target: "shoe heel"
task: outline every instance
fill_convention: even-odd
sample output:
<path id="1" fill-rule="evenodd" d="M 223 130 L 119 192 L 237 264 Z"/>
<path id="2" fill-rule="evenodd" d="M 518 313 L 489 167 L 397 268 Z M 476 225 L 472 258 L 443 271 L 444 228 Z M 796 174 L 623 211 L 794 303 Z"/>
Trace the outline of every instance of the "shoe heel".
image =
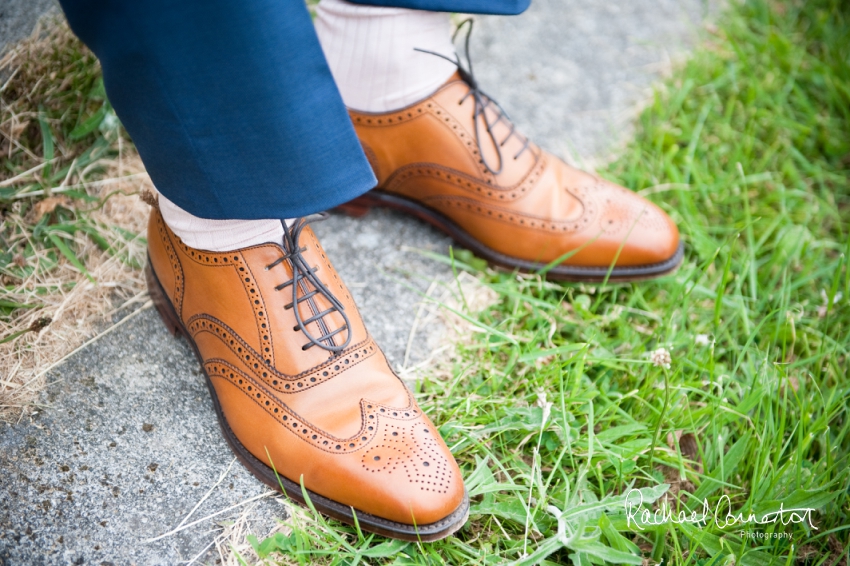
<path id="1" fill-rule="evenodd" d="M 352 217 L 359 218 L 365 216 L 376 204 L 374 200 L 369 197 L 367 192 L 367 195 L 363 195 L 336 207 L 336 210 Z"/>
<path id="2" fill-rule="evenodd" d="M 148 262 L 145 271 L 146 279 L 149 295 L 155 307 L 167 329 L 173 336 L 183 335 L 182 326 L 170 300 L 158 280 L 149 261 Z"/>

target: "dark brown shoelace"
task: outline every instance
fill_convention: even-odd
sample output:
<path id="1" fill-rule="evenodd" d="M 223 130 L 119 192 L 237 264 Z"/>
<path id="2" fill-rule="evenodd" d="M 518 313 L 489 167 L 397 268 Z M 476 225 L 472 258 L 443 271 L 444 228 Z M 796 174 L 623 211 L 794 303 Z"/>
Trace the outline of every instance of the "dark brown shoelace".
<path id="1" fill-rule="evenodd" d="M 303 332 L 310 342 L 302 346 L 302 351 L 316 346 L 336 354 L 344 350 L 351 341 L 350 322 L 344 310 L 344 306 L 322 282 L 317 276 L 318 266 L 310 268 L 302 254 L 308 248 L 300 246 L 299 239 L 303 230 L 309 223 L 327 218 L 327 213 L 320 213 L 296 219 L 291 227 L 281 220 L 284 232 L 283 245 L 284 255 L 265 267 L 269 270 L 285 261 L 289 262 L 292 269 L 292 278 L 275 287 L 275 291 L 280 291 L 288 287 L 292 288 L 292 302 L 285 304 L 284 309 L 293 309 L 297 323 L 293 330 Z M 339 313 L 345 322 L 339 327 L 330 331 L 325 317 L 335 312 Z M 305 320 L 301 316 L 300 309 L 294 307 L 305 301 L 314 314 Z M 322 296 L 332 305 L 321 312 L 314 298 L 317 294 Z M 307 324 L 317 323 L 322 332 L 317 338 L 308 330 Z M 346 332 L 346 338 L 343 344 L 337 345 L 334 337 L 344 331 Z M 302 294 L 298 297 L 299 289 Z"/>
<path id="2" fill-rule="evenodd" d="M 523 145 L 513 157 L 516 161 L 529 147 L 530 140 L 516 131 L 515 126 L 503 108 L 487 94 L 482 91 L 474 77 L 470 53 L 470 39 L 474 21 L 470 18 L 464 21 L 459 25 L 452 38 L 453 43 L 462 29 L 466 28 L 466 33 L 464 41 L 464 51 L 466 62 L 466 68 L 462 65 L 459 55 L 455 53 L 453 59 L 445 55 L 432 51 L 416 48 L 416 51 L 437 56 L 448 61 L 456 66 L 462 79 L 470 89 L 458 104 L 463 104 L 468 97 L 472 96 L 474 101 L 473 120 L 475 125 L 475 140 L 481 160 L 489 172 L 496 176 L 501 172 L 504 166 L 504 159 L 502 153 L 502 148 L 512 136 L 516 136 L 523 141 Z M 487 134 L 495 147 L 498 158 L 498 168 L 494 169 L 488 161 L 482 149 L 479 116 L 482 118 Z M 492 128 L 503 121 L 511 127 L 507 136 L 501 141 L 497 140 Z M 493 108 L 496 115 L 492 123 L 487 114 L 488 108 Z"/>

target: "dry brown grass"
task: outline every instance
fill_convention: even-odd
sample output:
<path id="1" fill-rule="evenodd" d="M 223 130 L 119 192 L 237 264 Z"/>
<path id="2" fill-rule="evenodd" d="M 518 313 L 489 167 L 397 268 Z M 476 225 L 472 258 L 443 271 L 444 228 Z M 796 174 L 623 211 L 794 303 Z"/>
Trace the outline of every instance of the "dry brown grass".
<path id="1" fill-rule="evenodd" d="M 94 281 L 90 280 L 65 258 L 61 258 L 57 266 L 45 273 L 36 269 L 30 277 L 5 286 L 4 298 L 17 303 L 42 305 L 35 309 L 19 309 L 19 313 L 2 323 L 2 336 L 6 337 L 30 328 L 34 330 L 0 346 L 0 419 L 15 419 L 34 401 L 37 394 L 44 386 L 46 370 L 94 335 L 99 330 L 103 330 L 103 323 L 111 314 L 124 307 L 145 302 L 147 298 L 141 270 L 125 262 L 123 256 L 107 254 L 85 236 L 76 238 L 78 256 L 86 258 L 84 264 Z M 107 187 L 121 192 L 110 197 L 103 208 L 92 215 L 97 222 L 120 227 L 135 233 L 142 233 L 149 209 L 135 194 L 147 183 L 146 178 L 132 178 Z M 143 260 L 146 247 L 143 239 L 124 243 L 127 255 L 139 263 Z M 42 251 L 28 261 L 42 262 L 48 252 Z M 20 218 L 10 213 L 5 221 L 21 222 Z M 53 293 L 41 294 L 37 289 L 54 289 Z M 136 158 L 133 166 L 142 167 Z M 96 195 L 105 190 L 94 189 Z"/>
<path id="2" fill-rule="evenodd" d="M 62 19 L 43 22 L 32 37 L 12 47 L 0 61 L 0 72 L 5 78 L 0 89 L 0 254 L 0 281 L 2 288 L 0 319 L 0 420 L 15 420 L 32 406 L 51 366 L 106 327 L 105 321 L 118 310 L 146 303 L 141 271 L 146 245 L 142 237 L 149 209 L 139 198 L 139 193 L 153 189 L 136 152 L 120 128 L 103 96 L 98 61 L 72 34 Z M 86 121 L 95 126 L 86 133 Z M 52 143 L 45 143 L 46 131 Z"/>

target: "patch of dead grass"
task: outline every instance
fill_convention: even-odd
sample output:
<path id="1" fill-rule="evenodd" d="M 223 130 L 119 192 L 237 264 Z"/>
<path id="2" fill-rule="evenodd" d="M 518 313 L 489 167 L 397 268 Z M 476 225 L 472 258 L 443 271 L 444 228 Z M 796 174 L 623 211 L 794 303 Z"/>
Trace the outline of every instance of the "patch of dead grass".
<path id="1" fill-rule="evenodd" d="M 63 19 L 52 18 L 42 22 L 31 37 L 12 47 L 0 62 L 0 139 L 0 272 L 3 309 L 0 313 L 0 420 L 15 420 L 31 407 L 45 383 L 45 371 L 105 327 L 105 318 L 147 301 L 141 269 L 147 244 L 142 236 L 150 209 L 137 195 L 153 188 L 133 145 L 126 139 L 101 92 L 100 70 L 96 59 L 72 34 Z M 85 122 L 91 119 L 94 127 L 86 133 Z M 47 131 L 53 143 L 44 143 Z"/>
<path id="2" fill-rule="evenodd" d="M 8 320 L 3 320 L 1 335 L 5 337 L 45 324 L 40 329 L 22 334 L 18 338 L 0 345 L 0 419 L 9 420 L 15 419 L 32 404 L 45 383 L 45 370 L 103 329 L 105 320 L 119 310 L 147 302 L 147 297 L 142 271 L 136 267 L 144 261 L 146 250 L 145 239 L 126 240 L 117 236 L 113 242 L 122 248 L 110 254 L 98 247 L 89 237 L 75 237 L 77 255 L 85 259 L 84 265 L 90 275 L 90 279 L 65 258 L 60 258 L 58 264 L 47 272 L 35 269 L 27 279 L 5 283 L 4 299 L 18 303 L 40 305 L 39 309 L 21 309 Z M 121 179 L 92 192 L 99 197 L 106 192 L 120 191 L 106 199 L 101 209 L 91 213 L 91 219 L 104 226 L 118 227 L 134 234 L 143 234 L 150 208 L 136 194 L 150 186 L 148 178 L 144 176 Z M 136 155 L 127 162 L 127 171 L 145 171 Z M 43 250 L 25 261 L 32 262 L 45 261 L 48 251 Z M 13 213 L 6 216 L 5 221 L 23 224 L 23 219 Z M 53 289 L 51 293 L 41 293 L 41 289 Z M 21 242 L 10 242 L 13 247 Z"/>

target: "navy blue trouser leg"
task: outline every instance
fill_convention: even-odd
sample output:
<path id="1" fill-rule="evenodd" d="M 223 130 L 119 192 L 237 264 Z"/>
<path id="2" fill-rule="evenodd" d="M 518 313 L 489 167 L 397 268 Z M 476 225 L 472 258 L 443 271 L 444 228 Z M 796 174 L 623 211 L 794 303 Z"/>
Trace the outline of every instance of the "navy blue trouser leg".
<path id="1" fill-rule="evenodd" d="M 358 141 L 325 60 L 304 0 L 183 0 L 60 0 L 72 29 L 101 60 L 108 97 L 138 149 L 155 185 L 168 199 L 198 217 L 216 219 L 292 218 L 334 207 L 370 189 L 377 183 Z M 373 0 L 367 3 L 425 9 L 501 13 L 514 13 L 525 8 L 530 0 Z"/>

